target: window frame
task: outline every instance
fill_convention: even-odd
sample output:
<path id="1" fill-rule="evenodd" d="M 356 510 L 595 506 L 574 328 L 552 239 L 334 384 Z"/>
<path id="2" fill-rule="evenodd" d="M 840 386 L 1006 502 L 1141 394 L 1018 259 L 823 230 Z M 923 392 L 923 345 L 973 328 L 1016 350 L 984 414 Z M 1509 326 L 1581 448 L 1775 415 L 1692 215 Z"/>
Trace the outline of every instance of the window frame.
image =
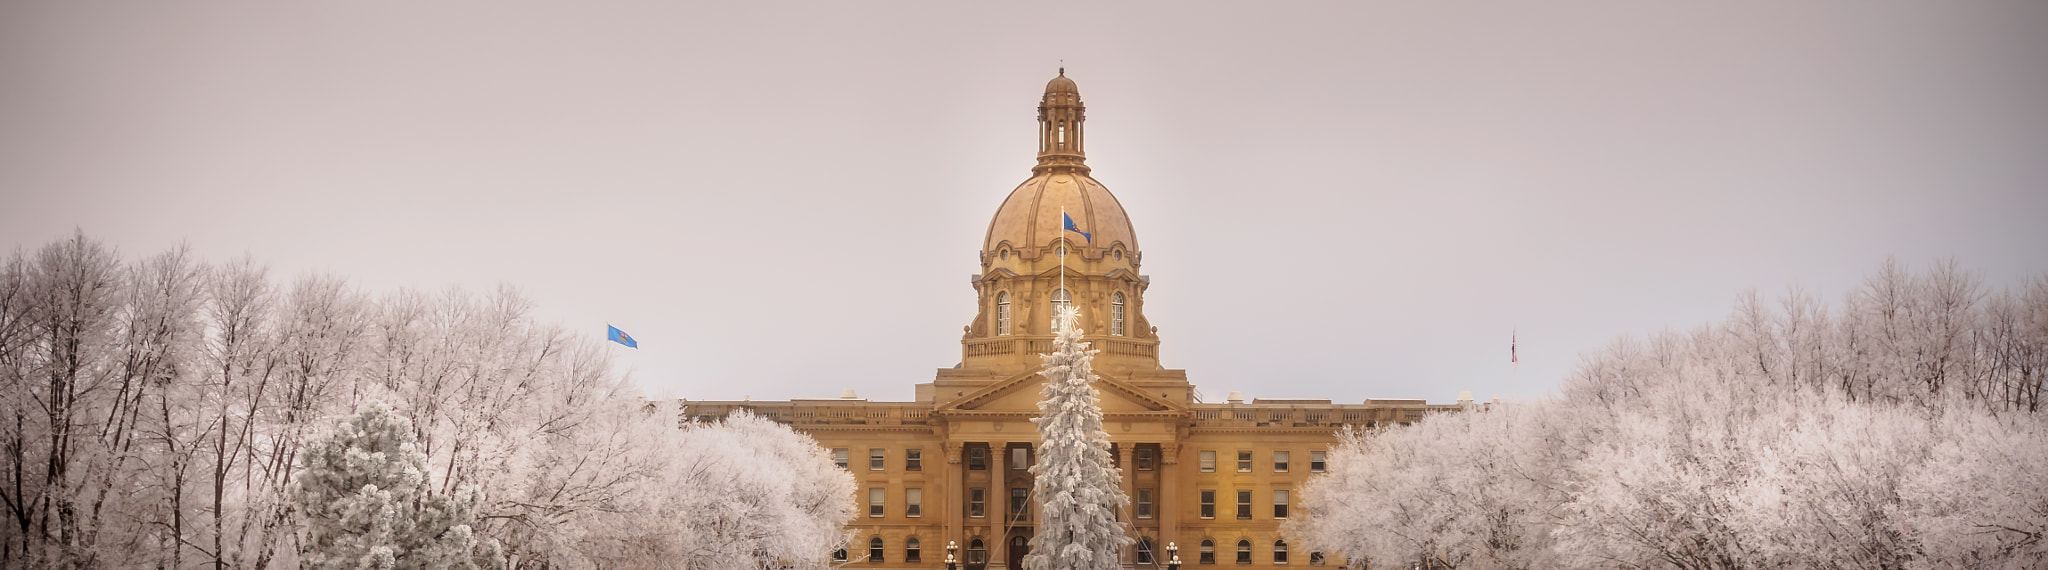
<path id="1" fill-rule="evenodd" d="M 986 518 L 986 487 L 976 487 L 974 488 L 969 488 L 968 513 L 968 517 L 973 518 Z"/>
<path id="2" fill-rule="evenodd" d="M 1000 291 L 996 300 L 996 327 L 998 336 L 1006 336 L 1012 334 L 1012 320 L 1010 295 L 1008 291 Z"/>
<path id="3" fill-rule="evenodd" d="M 1215 545 L 1213 540 L 1209 539 L 1203 539 L 1198 546 L 1198 564 L 1211 565 L 1215 564 L 1215 558 L 1214 553 Z"/>
<path id="4" fill-rule="evenodd" d="M 1290 494 L 1288 489 L 1274 489 L 1272 497 L 1273 501 L 1273 519 L 1288 519 L 1290 501 Z"/>
<path id="5" fill-rule="evenodd" d="M 1272 563 L 1276 565 L 1283 565 L 1288 564 L 1288 554 L 1287 545 L 1284 539 L 1276 539 L 1272 547 Z"/>
<path id="6" fill-rule="evenodd" d="M 886 562 L 885 548 L 886 544 L 882 537 L 877 536 L 870 539 L 869 544 L 869 556 L 868 563 L 882 563 Z"/>
<path id="7" fill-rule="evenodd" d="M 884 518 L 886 515 L 886 500 L 887 494 L 886 487 L 875 486 L 869 488 L 869 507 L 868 518 Z"/>
<path id="8" fill-rule="evenodd" d="M 967 460 L 969 470 L 988 470 L 988 465 L 989 447 L 968 447 Z"/>
<path id="9" fill-rule="evenodd" d="M 1199 450 L 1198 457 L 1199 472 L 1210 473 L 1215 472 L 1217 467 L 1217 455 L 1216 450 Z"/>
<path id="10" fill-rule="evenodd" d="M 1235 564 L 1246 565 L 1251 564 L 1251 542 L 1247 539 L 1241 539 L 1237 544 Z"/>
<path id="11" fill-rule="evenodd" d="M 1139 446 L 1134 449 L 1134 462 L 1138 471 L 1153 471 L 1156 463 L 1156 448 Z"/>
<path id="12" fill-rule="evenodd" d="M 869 471 L 882 471 L 886 470 L 886 448 L 870 448 L 869 467 Z"/>
<path id="13" fill-rule="evenodd" d="M 844 470 L 850 470 L 850 448 L 833 448 L 832 452 L 834 461 L 836 466 Z"/>
<path id="14" fill-rule="evenodd" d="M 1111 323 L 1110 327 L 1112 336 L 1125 336 L 1125 294 L 1120 292 L 1113 292 L 1111 306 Z"/>
<path id="15" fill-rule="evenodd" d="M 1141 519 L 1154 519 L 1153 506 L 1154 489 L 1148 488 L 1141 488 L 1135 489 L 1136 497 L 1134 501 L 1136 518 Z"/>
<path id="16" fill-rule="evenodd" d="M 1236 520 L 1252 520 L 1252 490 L 1246 490 L 1237 490 L 1235 494 L 1236 501 Z"/>
<path id="17" fill-rule="evenodd" d="M 1322 450 L 1315 450 L 1310 452 L 1310 473 L 1322 473 L 1327 471 L 1327 452 Z"/>
<path id="18" fill-rule="evenodd" d="M 1236 471 L 1240 473 L 1251 473 L 1253 468 L 1253 450 L 1237 450 L 1237 466 Z"/>
<path id="19" fill-rule="evenodd" d="M 1008 447 L 1010 457 L 1008 459 L 1010 470 L 1028 470 L 1031 460 L 1031 449 L 1026 447 Z"/>
<path id="20" fill-rule="evenodd" d="M 1011 487 L 1009 491 L 1010 492 L 1009 511 L 1008 515 L 1014 520 L 1027 516 L 1030 488 L 1026 487 Z"/>
<path id="21" fill-rule="evenodd" d="M 921 494 L 922 489 L 918 487 L 913 487 L 905 489 L 905 517 L 916 518 L 921 518 L 922 508 Z"/>
<path id="22" fill-rule="evenodd" d="M 1215 519 L 1216 493 L 1215 489 L 1201 489 L 1199 495 L 1200 499 L 1199 503 L 1200 507 L 1198 511 L 1199 518 L 1212 520 Z"/>
<path id="23" fill-rule="evenodd" d="M 905 543 L 905 553 L 904 562 L 909 563 L 917 563 L 921 562 L 921 543 L 916 536 L 911 536 L 906 538 Z"/>
<path id="24" fill-rule="evenodd" d="M 905 451 L 905 470 L 911 472 L 921 472 L 922 460 L 922 449 L 912 448 Z"/>
<path id="25" fill-rule="evenodd" d="M 1284 473 L 1289 472 L 1291 459 L 1291 453 L 1287 450 L 1276 450 L 1272 452 L 1273 472 L 1278 473 Z"/>
<path id="26" fill-rule="evenodd" d="M 1061 306 L 1071 307 L 1073 303 L 1073 297 L 1071 291 L 1061 288 L 1053 291 L 1049 296 L 1048 314 L 1049 324 L 1048 330 L 1056 335 L 1062 331 L 1058 330 L 1056 316 Z"/>

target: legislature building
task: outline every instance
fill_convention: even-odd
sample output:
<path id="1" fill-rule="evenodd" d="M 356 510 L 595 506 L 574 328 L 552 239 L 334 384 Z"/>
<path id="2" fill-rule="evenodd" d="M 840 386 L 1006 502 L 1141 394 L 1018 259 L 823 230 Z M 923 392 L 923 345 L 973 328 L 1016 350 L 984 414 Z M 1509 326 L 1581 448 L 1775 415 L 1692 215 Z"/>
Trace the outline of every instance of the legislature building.
<path id="1" fill-rule="evenodd" d="M 961 361 L 915 388 L 915 402 L 882 402 L 846 397 L 820 400 L 689 402 L 689 414 L 708 420 L 742 408 L 812 435 L 858 481 L 859 538 L 842 554 L 853 568 L 942 568 L 948 542 L 956 542 L 963 568 L 1017 570 L 1035 526 L 1031 474 L 1040 386 L 1040 354 L 1050 352 L 1052 307 L 1078 304 L 1087 340 L 1099 352 L 1094 362 L 1104 422 L 1131 506 L 1123 514 L 1137 541 L 1122 557 L 1129 568 L 1164 567 L 1165 545 L 1176 542 L 1185 567 L 1223 566 L 1260 568 L 1343 564 L 1337 558 L 1290 547 L 1279 531 L 1303 481 L 1324 469 L 1324 451 L 1340 428 L 1412 422 L 1430 412 L 1456 408 L 1413 400 L 1368 400 L 1353 405 L 1315 399 L 1198 402 L 1184 370 L 1163 367 L 1159 358 L 1161 341 L 1145 316 L 1144 294 L 1152 280 L 1141 272 L 1143 253 L 1125 209 L 1085 164 L 1086 118 L 1077 85 L 1062 72 L 1047 84 L 1039 108 L 1038 155 L 1030 177 L 1008 194 L 989 223 L 972 283 L 978 302 L 961 340 Z"/>

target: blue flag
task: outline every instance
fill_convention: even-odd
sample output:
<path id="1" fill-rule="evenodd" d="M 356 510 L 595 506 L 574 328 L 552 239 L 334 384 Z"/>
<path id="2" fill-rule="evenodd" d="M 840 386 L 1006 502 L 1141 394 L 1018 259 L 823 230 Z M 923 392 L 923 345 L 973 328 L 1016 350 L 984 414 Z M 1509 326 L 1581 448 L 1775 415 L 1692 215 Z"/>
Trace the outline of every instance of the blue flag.
<path id="1" fill-rule="evenodd" d="M 613 326 L 607 325 L 608 331 L 608 340 L 617 342 L 630 348 L 637 348 L 637 341 L 627 333 Z"/>
<path id="2" fill-rule="evenodd" d="M 1063 213 L 1064 221 L 1064 229 L 1068 231 L 1079 233 L 1087 239 L 1088 243 L 1092 244 L 1092 235 L 1079 229 L 1070 215 Z"/>

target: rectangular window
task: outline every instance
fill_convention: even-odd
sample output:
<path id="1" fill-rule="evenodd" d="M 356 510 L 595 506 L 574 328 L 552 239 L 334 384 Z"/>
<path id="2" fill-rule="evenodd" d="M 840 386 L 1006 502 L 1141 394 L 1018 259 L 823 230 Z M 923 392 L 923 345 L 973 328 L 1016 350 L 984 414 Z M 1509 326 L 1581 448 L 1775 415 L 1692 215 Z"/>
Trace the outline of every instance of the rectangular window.
<path id="1" fill-rule="evenodd" d="M 1201 472 L 1215 472 L 1217 459 L 1215 450 L 1201 450 L 1199 453 L 1199 467 Z"/>
<path id="2" fill-rule="evenodd" d="M 1028 506 L 1029 488 L 1011 488 L 1010 493 L 1010 497 L 1009 514 L 1014 518 L 1024 514 Z"/>
<path id="3" fill-rule="evenodd" d="M 1237 505 L 1236 518 L 1240 520 L 1248 520 L 1252 518 L 1252 492 L 1248 490 L 1241 490 L 1236 492 Z"/>
<path id="4" fill-rule="evenodd" d="M 1273 472 L 1280 473 L 1288 472 L 1291 455 L 1289 451 L 1275 451 L 1273 454 Z"/>
<path id="5" fill-rule="evenodd" d="M 1207 519 L 1211 519 L 1215 518 L 1215 511 L 1216 491 L 1209 489 L 1200 490 L 1200 518 Z"/>
<path id="6" fill-rule="evenodd" d="M 968 468 L 971 470 L 986 470 L 988 459 L 988 448 L 984 447 L 970 447 L 968 450 Z"/>
<path id="7" fill-rule="evenodd" d="M 842 469 L 848 469 L 850 459 L 849 450 L 846 448 L 833 448 L 833 454 L 834 462 L 836 466 Z"/>
<path id="8" fill-rule="evenodd" d="M 905 498 L 906 502 L 905 517 L 921 517 L 921 488 L 907 488 Z"/>
<path id="9" fill-rule="evenodd" d="M 1237 453 L 1237 472 L 1252 472 L 1252 451 L 1248 450 L 1239 450 Z"/>
<path id="10" fill-rule="evenodd" d="M 916 472 L 921 470 L 921 461 L 922 449 L 906 449 L 906 471 Z"/>
<path id="11" fill-rule="evenodd" d="M 1137 518 L 1144 519 L 1148 519 L 1153 518 L 1153 489 L 1137 489 L 1136 512 Z"/>
<path id="12" fill-rule="evenodd" d="M 1029 463 L 1029 448 L 1018 447 L 1010 449 L 1010 470 L 1024 470 L 1028 469 Z"/>
<path id="13" fill-rule="evenodd" d="M 1289 495 L 1289 491 L 1285 490 L 1275 490 L 1273 493 L 1273 517 L 1276 519 L 1284 519 L 1288 518 Z"/>
<path id="14" fill-rule="evenodd" d="M 1311 451 L 1310 456 L 1311 463 L 1310 467 L 1312 472 L 1317 473 L 1325 472 L 1326 468 L 1326 451 Z"/>
<path id="15" fill-rule="evenodd" d="M 1144 471 L 1153 470 L 1155 448 L 1140 447 L 1134 450 L 1134 460 L 1137 470 Z"/>
<path id="16" fill-rule="evenodd" d="M 885 512 L 886 489 L 877 487 L 869 490 L 869 516 L 872 518 L 880 518 L 884 516 Z"/>
<path id="17" fill-rule="evenodd" d="M 886 469 L 886 450 L 881 448 L 871 448 L 870 453 L 869 469 L 872 471 L 880 471 Z"/>
<path id="18" fill-rule="evenodd" d="M 975 518 L 980 518 L 985 517 L 986 491 L 984 488 L 970 488 L 969 493 L 968 516 Z"/>

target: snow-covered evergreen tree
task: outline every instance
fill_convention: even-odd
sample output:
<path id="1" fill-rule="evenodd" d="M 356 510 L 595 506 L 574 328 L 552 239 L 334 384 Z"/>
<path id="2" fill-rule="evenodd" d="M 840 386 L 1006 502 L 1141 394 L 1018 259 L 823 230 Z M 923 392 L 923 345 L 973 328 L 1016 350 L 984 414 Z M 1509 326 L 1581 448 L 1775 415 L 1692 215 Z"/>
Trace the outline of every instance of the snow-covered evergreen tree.
<path id="1" fill-rule="evenodd" d="M 434 496 L 427 493 L 426 456 L 417 449 L 411 423 L 381 402 L 374 401 L 336 423 L 331 434 L 309 441 L 300 460 L 301 471 L 294 485 L 296 504 L 306 523 L 306 538 L 301 547 L 301 567 L 330 569 L 477 569 L 472 557 L 478 543 L 472 533 L 473 511 L 482 496 L 470 489 L 451 496 Z"/>
<path id="2" fill-rule="evenodd" d="M 1086 570 L 1118 568 L 1119 551 L 1134 541 L 1127 536 L 1124 524 L 1116 520 L 1115 510 L 1129 504 L 1119 485 L 1121 473 L 1110 461 L 1108 434 L 1104 431 L 1091 365 L 1094 353 L 1082 339 L 1077 310 L 1060 306 L 1053 317 L 1060 323 L 1052 354 L 1044 355 L 1046 384 L 1042 390 L 1041 417 L 1035 419 L 1041 442 L 1037 463 L 1029 469 L 1035 476 L 1033 493 L 1040 505 L 1041 518 L 1022 566 L 1028 570 Z"/>

